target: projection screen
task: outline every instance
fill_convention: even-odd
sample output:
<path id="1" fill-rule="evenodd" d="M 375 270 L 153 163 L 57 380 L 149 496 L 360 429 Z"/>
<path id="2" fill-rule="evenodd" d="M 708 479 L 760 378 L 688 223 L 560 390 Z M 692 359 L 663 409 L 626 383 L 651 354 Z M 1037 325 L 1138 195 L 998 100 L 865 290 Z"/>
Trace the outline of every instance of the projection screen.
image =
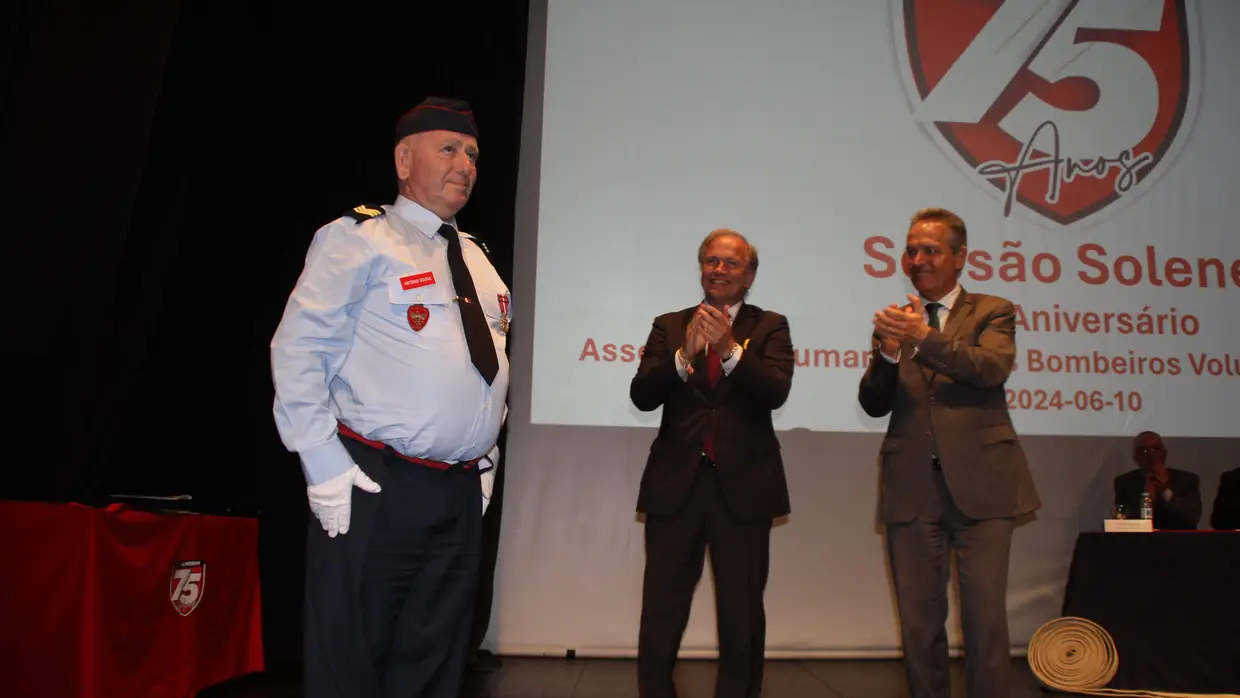
<path id="1" fill-rule="evenodd" d="M 791 396 L 775 416 L 792 495 L 792 514 L 774 528 L 767 604 L 769 656 L 892 656 L 899 652 L 898 631 L 877 517 L 877 449 L 887 422 L 865 416 L 856 399 L 875 311 L 913 292 L 899 265 L 910 215 L 922 207 L 946 207 L 961 215 L 970 229 L 964 288 L 1006 297 L 1018 305 L 1017 366 L 1007 386 L 1008 401 L 1045 506 L 1014 534 L 1009 599 L 1013 651 L 1019 653 L 1036 627 L 1058 615 L 1076 535 L 1102 527 L 1115 475 L 1132 468 L 1131 439 L 1143 429 L 1166 437 L 1170 464 L 1201 476 L 1205 527 L 1220 472 L 1235 466 L 1240 368 L 1235 302 L 1240 296 L 1240 239 L 1235 235 L 1232 165 L 1240 160 L 1233 124 L 1240 107 L 1239 7 L 1224 0 L 774 2 L 555 0 L 535 3 L 531 14 L 513 301 L 513 367 L 500 560 L 488 646 L 502 653 L 625 656 L 635 654 L 643 561 L 642 525 L 635 512 L 638 482 L 661 414 L 635 410 L 627 391 L 654 316 L 701 301 L 695 252 L 706 232 L 723 226 L 744 232 L 759 250 L 761 265 L 748 301 L 788 315 L 797 358 Z M 709 564 L 698 590 L 683 649 L 686 656 L 711 656 L 716 646 Z M 961 643 L 953 604 L 951 643 Z"/>

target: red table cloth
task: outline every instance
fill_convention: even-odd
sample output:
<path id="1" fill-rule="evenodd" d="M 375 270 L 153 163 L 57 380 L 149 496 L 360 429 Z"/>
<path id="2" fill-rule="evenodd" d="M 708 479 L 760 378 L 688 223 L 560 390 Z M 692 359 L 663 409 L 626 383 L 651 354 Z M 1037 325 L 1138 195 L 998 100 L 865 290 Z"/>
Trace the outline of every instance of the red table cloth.
<path id="1" fill-rule="evenodd" d="M 0 668 L 5 696 L 186 698 L 213 684 L 263 668 L 260 585 L 257 556 L 258 521 L 251 518 L 139 511 L 117 505 L 104 509 L 79 505 L 0 501 Z"/>

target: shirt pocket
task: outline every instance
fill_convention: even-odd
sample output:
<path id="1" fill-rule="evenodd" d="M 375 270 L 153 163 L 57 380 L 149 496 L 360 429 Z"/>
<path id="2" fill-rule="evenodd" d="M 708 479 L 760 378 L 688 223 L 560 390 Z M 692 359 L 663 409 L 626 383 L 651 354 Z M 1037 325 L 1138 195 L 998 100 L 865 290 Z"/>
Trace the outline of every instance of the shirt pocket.
<path id="1" fill-rule="evenodd" d="M 453 301 L 444 285 L 436 284 L 407 289 L 401 277 L 393 277 L 386 280 L 389 311 L 393 322 L 402 325 L 419 334 L 439 335 L 446 332 L 456 324 L 446 317 Z"/>

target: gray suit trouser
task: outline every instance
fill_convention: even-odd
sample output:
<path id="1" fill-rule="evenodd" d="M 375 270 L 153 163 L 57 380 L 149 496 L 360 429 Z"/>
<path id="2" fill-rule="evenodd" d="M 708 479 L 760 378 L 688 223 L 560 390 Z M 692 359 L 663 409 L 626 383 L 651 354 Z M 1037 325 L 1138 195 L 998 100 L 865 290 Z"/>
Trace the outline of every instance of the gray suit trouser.
<path id="1" fill-rule="evenodd" d="M 951 553 L 955 551 L 966 666 L 967 698 L 1007 698 L 1011 663 L 1006 601 L 1011 539 L 1014 526 L 1013 518 L 978 520 L 968 518 L 956 507 L 939 470 L 934 473 L 935 490 L 927 493 L 918 516 L 911 522 L 887 525 L 887 543 L 897 600 L 906 673 L 910 698 L 950 698 L 950 670 L 946 627 Z"/>

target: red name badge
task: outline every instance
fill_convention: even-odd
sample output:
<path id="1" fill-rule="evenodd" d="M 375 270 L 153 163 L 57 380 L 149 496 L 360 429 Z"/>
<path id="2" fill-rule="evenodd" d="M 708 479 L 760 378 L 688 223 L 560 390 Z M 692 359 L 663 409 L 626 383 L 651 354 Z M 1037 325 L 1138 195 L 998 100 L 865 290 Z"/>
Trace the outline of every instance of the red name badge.
<path id="1" fill-rule="evenodd" d="M 435 284 L 433 273 L 428 271 L 422 273 L 401 277 L 400 282 L 403 290 L 409 290 Z"/>
<path id="2" fill-rule="evenodd" d="M 407 312 L 408 321 L 411 328 L 415 331 L 421 331 L 426 325 L 429 319 L 430 312 L 424 305 L 418 304 L 410 307 Z"/>

